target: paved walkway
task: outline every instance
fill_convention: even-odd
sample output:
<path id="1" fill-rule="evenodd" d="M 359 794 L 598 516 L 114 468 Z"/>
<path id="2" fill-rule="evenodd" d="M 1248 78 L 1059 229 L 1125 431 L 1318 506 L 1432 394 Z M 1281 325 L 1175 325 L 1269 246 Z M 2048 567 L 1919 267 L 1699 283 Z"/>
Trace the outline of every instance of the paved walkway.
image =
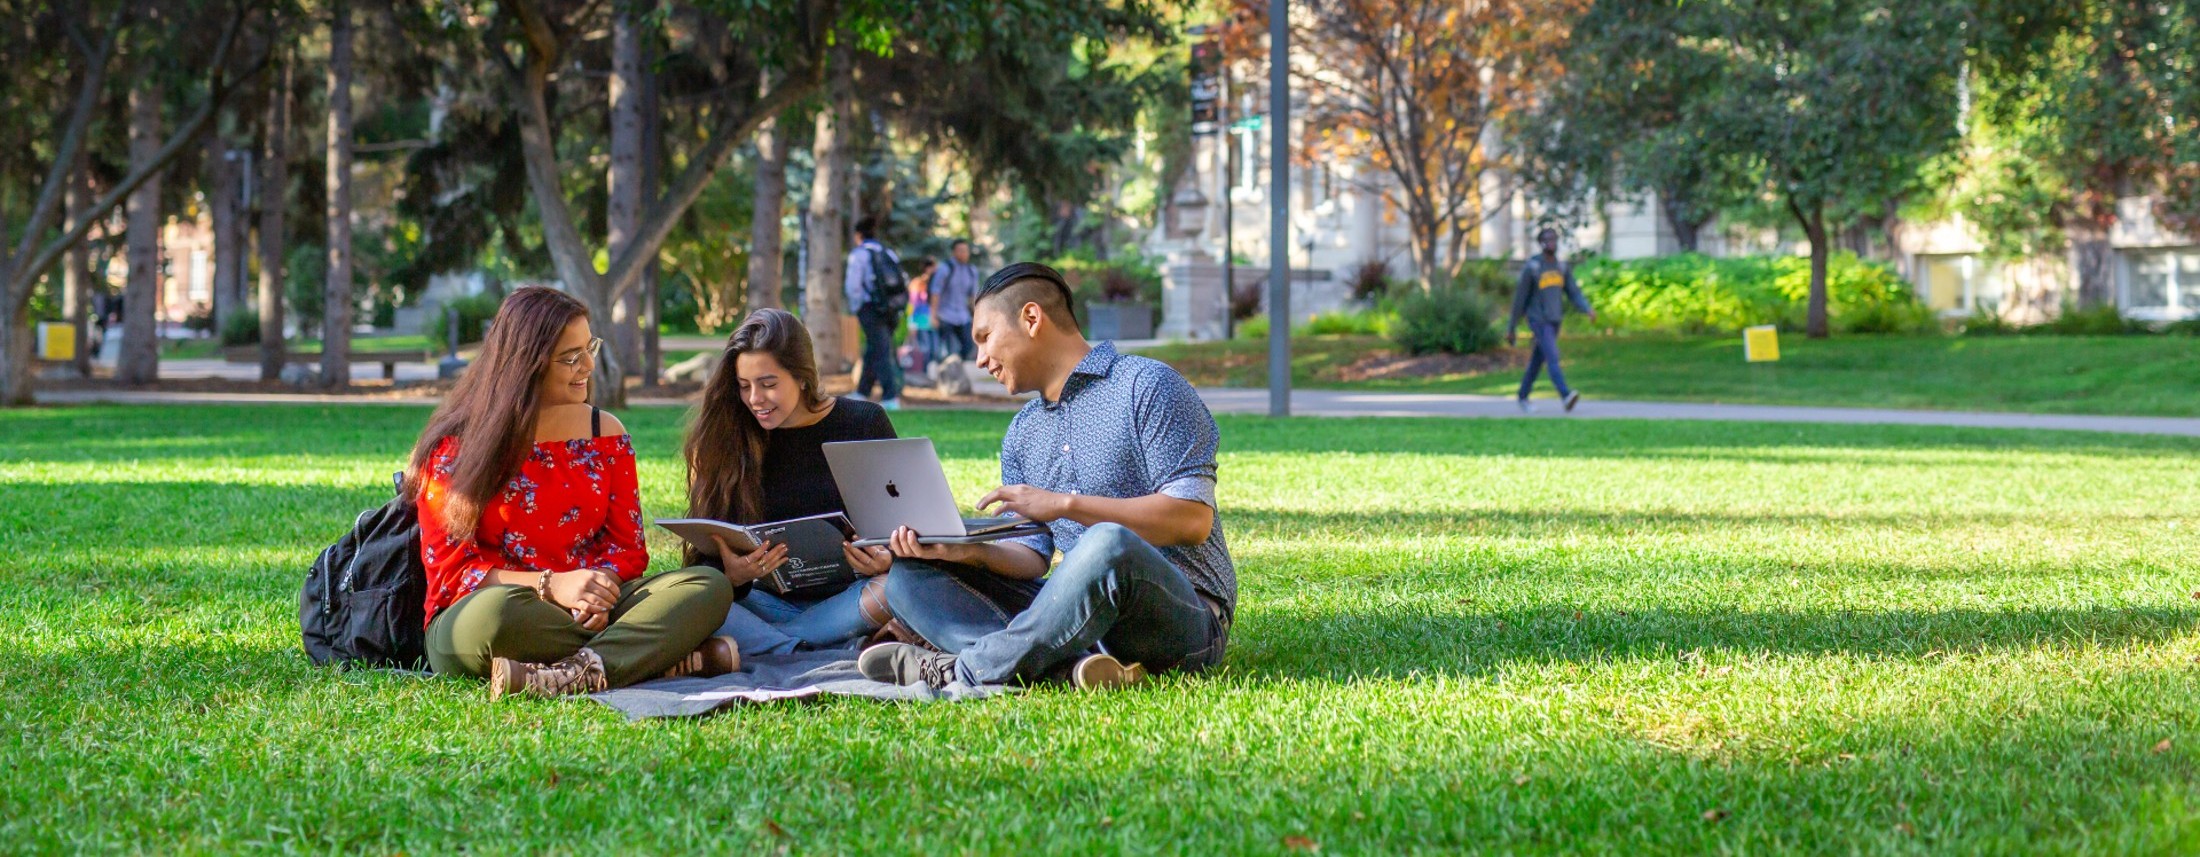
<path id="1" fill-rule="evenodd" d="M 1696 420 L 1809 423 L 1921 425 L 1963 427 L 2090 431 L 2115 433 L 2200 436 L 2200 419 L 2182 418 L 2060 415 L 1849 408 L 1608 401 L 1586 400 L 1571 414 L 1562 411 L 1555 400 L 1538 400 L 1535 414 L 1521 414 L 1509 396 L 1378 393 L 1318 390 L 1295 391 L 1292 412 L 1297 416 Z M 305 393 L 289 394 L 74 390 L 38 392 L 41 404 L 93 403 L 170 404 L 330 404 L 433 405 L 433 397 L 361 397 Z M 1199 391 L 1211 409 L 1219 413 L 1266 414 L 1269 407 L 1266 389 L 1208 389 Z M 641 407 L 685 407 L 685 400 L 634 398 L 630 404 Z M 1006 393 L 987 378 L 979 392 Z"/>

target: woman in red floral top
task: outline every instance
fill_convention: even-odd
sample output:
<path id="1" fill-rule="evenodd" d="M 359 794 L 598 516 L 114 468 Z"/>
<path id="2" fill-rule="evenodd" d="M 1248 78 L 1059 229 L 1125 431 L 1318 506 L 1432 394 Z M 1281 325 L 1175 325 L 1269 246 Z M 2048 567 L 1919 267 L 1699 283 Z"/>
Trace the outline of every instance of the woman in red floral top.
<path id="1" fill-rule="evenodd" d="M 546 696 L 598 691 L 658 676 L 723 673 L 738 666 L 732 641 L 712 635 L 732 602 L 732 587 L 721 574 L 689 569 L 642 579 L 647 563 L 632 441 L 618 420 L 586 404 L 600 339 L 593 339 L 583 304 L 556 290 L 532 286 L 516 290 L 501 306 L 478 358 L 431 418 L 413 453 L 408 486 L 418 503 L 427 580 L 427 652 L 435 672 L 489 678 L 492 698 L 515 692 Z"/>

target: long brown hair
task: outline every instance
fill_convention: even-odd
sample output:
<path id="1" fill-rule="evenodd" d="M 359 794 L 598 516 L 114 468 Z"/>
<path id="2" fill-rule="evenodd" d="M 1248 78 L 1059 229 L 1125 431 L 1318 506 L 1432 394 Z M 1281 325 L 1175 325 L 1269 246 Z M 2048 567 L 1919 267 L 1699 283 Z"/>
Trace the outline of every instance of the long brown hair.
<path id="1" fill-rule="evenodd" d="M 550 368 L 555 345 L 569 323 L 589 315 L 585 305 L 573 297 L 548 287 L 530 286 L 515 290 L 502 302 L 485 337 L 482 350 L 430 418 L 413 451 L 408 472 L 408 494 L 418 500 L 436 449 L 445 437 L 457 437 L 458 448 L 444 514 L 446 528 L 458 538 L 472 539 L 485 504 L 516 475 L 533 443 L 539 415 L 539 381 Z"/>
<path id="2" fill-rule="evenodd" d="M 767 308 L 755 311 L 729 336 L 720 364 L 706 386 L 694 412 L 683 451 L 688 465 L 690 516 L 715 517 L 731 513 L 733 522 L 745 524 L 763 523 L 761 465 L 769 443 L 768 434 L 742 399 L 736 363 L 743 353 L 768 353 L 783 366 L 800 389 L 802 405 L 811 413 L 824 409 L 828 398 L 822 392 L 811 338 L 799 320 L 784 310 Z"/>

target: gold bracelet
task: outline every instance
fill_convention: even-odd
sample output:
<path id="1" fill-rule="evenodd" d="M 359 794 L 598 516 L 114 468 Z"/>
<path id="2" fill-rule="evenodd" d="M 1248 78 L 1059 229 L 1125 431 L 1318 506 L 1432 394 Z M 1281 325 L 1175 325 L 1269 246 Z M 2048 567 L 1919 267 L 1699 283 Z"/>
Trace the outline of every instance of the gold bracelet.
<path id="1" fill-rule="evenodd" d="M 548 602 L 550 601 L 547 591 L 553 572 L 552 570 L 544 570 L 541 575 L 535 588 L 538 599 Z"/>

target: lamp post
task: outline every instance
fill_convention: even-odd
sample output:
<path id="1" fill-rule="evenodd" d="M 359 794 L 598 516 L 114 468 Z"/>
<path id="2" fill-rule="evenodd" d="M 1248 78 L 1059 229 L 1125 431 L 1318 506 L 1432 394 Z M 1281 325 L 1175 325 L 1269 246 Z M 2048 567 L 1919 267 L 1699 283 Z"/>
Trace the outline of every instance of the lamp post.
<path id="1" fill-rule="evenodd" d="M 1287 204 L 1289 175 L 1288 0 L 1269 0 L 1270 116 L 1268 125 L 1271 146 L 1269 194 L 1271 213 L 1269 285 L 1269 413 L 1273 418 L 1290 415 L 1290 364 L 1289 223 Z"/>

